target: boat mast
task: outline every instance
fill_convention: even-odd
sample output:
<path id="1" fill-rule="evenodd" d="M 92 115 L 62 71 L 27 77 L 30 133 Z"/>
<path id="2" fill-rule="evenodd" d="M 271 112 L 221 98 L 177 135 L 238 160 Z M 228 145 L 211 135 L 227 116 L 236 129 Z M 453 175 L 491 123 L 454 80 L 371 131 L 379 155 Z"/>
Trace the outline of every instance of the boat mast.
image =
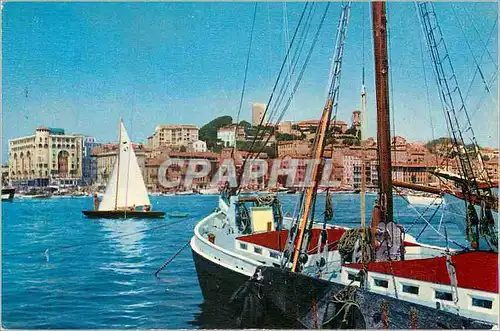
<path id="1" fill-rule="evenodd" d="M 379 174 L 379 201 L 382 214 L 382 221 L 387 224 L 393 220 L 392 172 L 391 156 L 390 141 L 391 143 L 390 130 L 389 97 L 388 80 L 389 82 L 386 20 L 387 22 L 385 2 L 372 2 L 373 31 L 375 64 L 376 100 L 377 110 L 377 138 L 378 152 Z"/>
<path id="2" fill-rule="evenodd" d="M 316 132 L 314 145 L 311 154 L 314 162 L 311 177 L 313 183 L 307 187 L 303 204 L 303 212 L 301 216 L 298 228 L 298 240 L 294 246 L 293 255 L 292 272 L 297 272 L 298 268 L 299 256 L 308 253 L 303 251 L 304 247 L 304 238 L 308 236 L 306 232 L 306 228 L 309 218 L 312 225 L 313 213 L 316 194 L 323 170 L 324 164 L 323 154 L 326 143 L 326 138 L 332 117 L 332 111 L 334 108 L 336 113 L 338 105 L 338 100 L 341 72 L 341 68 L 348 23 L 350 13 L 351 1 L 342 6 L 337 32 L 331 71 L 331 79 L 326 103 Z"/>
<path id="3" fill-rule="evenodd" d="M 309 216 L 313 203 L 313 199 L 316 193 L 319 182 L 319 178 L 318 174 L 320 165 L 316 162 L 314 162 L 311 177 L 314 183 L 307 187 L 303 213 L 300 221 L 297 246 L 299 248 L 294 250 L 292 267 L 291 271 L 295 272 L 297 267 L 305 230 Z M 332 110 L 333 101 L 329 99 L 323 111 L 318 130 L 316 142 L 313 152 L 313 161 L 322 160 L 322 156 L 324 148 L 325 138 L 328 128 Z"/>
<path id="4" fill-rule="evenodd" d="M 121 139 L 122 139 L 121 134 L 122 120 L 120 117 L 119 124 L 119 136 L 117 152 L 117 177 L 115 189 L 115 210 L 117 210 L 118 192 L 119 191 L 118 189 L 120 170 L 120 159 Z"/>

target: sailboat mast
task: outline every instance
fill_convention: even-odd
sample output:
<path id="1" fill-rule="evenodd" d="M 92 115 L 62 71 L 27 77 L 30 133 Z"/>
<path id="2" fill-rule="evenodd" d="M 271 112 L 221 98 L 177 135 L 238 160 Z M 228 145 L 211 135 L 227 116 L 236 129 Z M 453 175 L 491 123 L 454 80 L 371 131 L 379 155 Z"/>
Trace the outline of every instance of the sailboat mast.
<path id="1" fill-rule="evenodd" d="M 122 137 L 121 129 L 122 125 L 122 121 L 120 118 L 119 125 L 119 135 L 117 153 L 117 171 L 115 197 L 115 210 L 117 210 L 118 195 L 119 187 L 120 164 L 120 153 Z"/>
<path id="2" fill-rule="evenodd" d="M 385 2 L 372 2 L 373 31 L 375 64 L 376 98 L 377 112 L 377 136 L 378 152 L 379 174 L 379 201 L 383 217 L 382 221 L 387 223 L 393 220 L 392 172 L 391 155 L 390 119 L 389 108 L 389 76 L 387 44 L 387 35 L 386 24 L 387 20 Z"/>

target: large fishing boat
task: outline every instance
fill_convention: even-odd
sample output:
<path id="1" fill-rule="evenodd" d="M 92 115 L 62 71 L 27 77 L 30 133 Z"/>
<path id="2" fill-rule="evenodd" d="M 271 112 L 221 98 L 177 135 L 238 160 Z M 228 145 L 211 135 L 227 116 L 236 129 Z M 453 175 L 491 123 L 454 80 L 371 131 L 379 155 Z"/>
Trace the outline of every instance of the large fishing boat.
<path id="1" fill-rule="evenodd" d="M 301 190 L 297 216 L 292 218 L 282 217 L 279 200 L 275 195 L 247 197 L 239 196 L 228 190 L 222 195 L 217 209 L 197 224 L 190 243 L 201 289 L 206 300 L 229 304 L 232 308 L 239 326 L 247 328 L 259 327 L 270 318 L 276 327 L 323 328 L 414 328 L 489 329 L 498 327 L 498 235 L 495 228 L 496 197 L 490 188 L 479 189 L 468 152 L 458 153 L 462 180 L 461 190 L 467 213 L 457 221 L 463 222 L 469 246 L 455 250 L 448 247 L 451 242 L 445 231 L 443 247 L 417 243 L 393 217 L 393 189 L 391 163 L 386 15 L 385 2 L 372 2 L 377 112 L 377 137 L 379 168 L 378 200 L 373 207 L 370 224 L 366 224 L 364 212 L 366 184 L 363 179 L 360 193 L 361 207 L 360 228 L 349 229 L 329 224 L 332 217 L 331 208 L 326 207 L 322 223 L 315 214 L 318 184 L 322 176 L 326 137 L 332 117 L 336 112 L 342 58 L 351 3 L 342 4 L 327 98 L 310 156 L 323 162 L 312 167 L 313 185 Z M 455 106 L 462 110 L 463 104 L 449 102 L 458 88 L 455 77 L 438 66 L 449 60 L 432 4 L 426 2 L 416 4 L 436 67 L 436 76 L 440 86 L 451 135 L 458 146 L 465 146 L 461 133 L 457 128 Z M 478 209 L 474 207 L 473 198 L 482 197 Z M 327 191 L 326 202 L 331 204 L 331 196 Z"/>
<path id="2" fill-rule="evenodd" d="M 111 177 L 107 185 L 102 201 L 98 201 L 97 193 L 94 196 L 94 204 L 95 210 L 86 210 L 81 212 L 89 218 L 158 218 L 163 217 L 165 213 L 160 211 L 153 211 L 139 165 L 130 139 L 121 119 L 119 126 L 119 136 L 117 150 L 117 157 L 113 169 Z"/>

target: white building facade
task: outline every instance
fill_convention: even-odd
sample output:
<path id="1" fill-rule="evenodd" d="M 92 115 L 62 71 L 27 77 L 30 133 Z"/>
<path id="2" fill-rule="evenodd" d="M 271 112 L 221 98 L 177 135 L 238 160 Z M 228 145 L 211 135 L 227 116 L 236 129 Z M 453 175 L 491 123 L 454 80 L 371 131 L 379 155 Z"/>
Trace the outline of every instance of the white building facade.
<path id="1" fill-rule="evenodd" d="M 9 175 L 9 179 L 12 186 L 46 186 L 50 184 L 57 184 L 61 181 L 77 184 L 82 179 L 82 159 L 83 135 L 67 134 L 63 129 L 55 128 L 51 128 L 40 126 L 36 130 L 34 135 L 17 138 L 9 140 L 9 153 L 8 157 Z"/>

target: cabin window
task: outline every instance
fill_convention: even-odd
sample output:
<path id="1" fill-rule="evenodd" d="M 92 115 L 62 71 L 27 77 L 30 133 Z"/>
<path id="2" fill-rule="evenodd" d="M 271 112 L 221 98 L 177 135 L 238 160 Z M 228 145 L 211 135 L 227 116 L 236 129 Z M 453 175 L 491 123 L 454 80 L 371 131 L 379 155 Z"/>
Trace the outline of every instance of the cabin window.
<path id="1" fill-rule="evenodd" d="M 388 288 L 388 282 L 387 280 L 379 279 L 374 278 L 374 282 L 375 286 L 379 287 Z"/>
<path id="2" fill-rule="evenodd" d="M 258 254 L 262 254 L 262 248 L 258 247 L 254 247 L 254 252 Z"/>
<path id="3" fill-rule="evenodd" d="M 247 244 L 245 243 L 240 243 L 240 249 L 247 250 Z"/>
<path id="4" fill-rule="evenodd" d="M 356 274 L 352 273 L 348 273 L 348 280 L 355 281 L 360 281 L 360 277 Z"/>
<path id="5" fill-rule="evenodd" d="M 274 251 L 270 251 L 269 254 L 270 252 L 270 257 L 272 258 L 279 259 L 279 255 L 280 255 L 279 253 Z"/>
<path id="6" fill-rule="evenodd" d="M 419 293 L 419 287 L 417 286 L 408 285 L 404 285 L 403 284 L 402 289 L 403 292 L 418 295 Z"/>
<path id="7" fill-rule="evenodd" d="M 451 301 L 453 300 L 452 294 L 449 292 L 444 291 L 440 291 L 436 290 L 435 293 L 435 298 L 440 300 Z"/>
<path id="8" fill-rule="evenodd" d="M 472 300 L 472 306 L 477 307 L 485 308 L 488 309 L 492 309 L 492 300 L 476 298 L 473 297 Z"/>

